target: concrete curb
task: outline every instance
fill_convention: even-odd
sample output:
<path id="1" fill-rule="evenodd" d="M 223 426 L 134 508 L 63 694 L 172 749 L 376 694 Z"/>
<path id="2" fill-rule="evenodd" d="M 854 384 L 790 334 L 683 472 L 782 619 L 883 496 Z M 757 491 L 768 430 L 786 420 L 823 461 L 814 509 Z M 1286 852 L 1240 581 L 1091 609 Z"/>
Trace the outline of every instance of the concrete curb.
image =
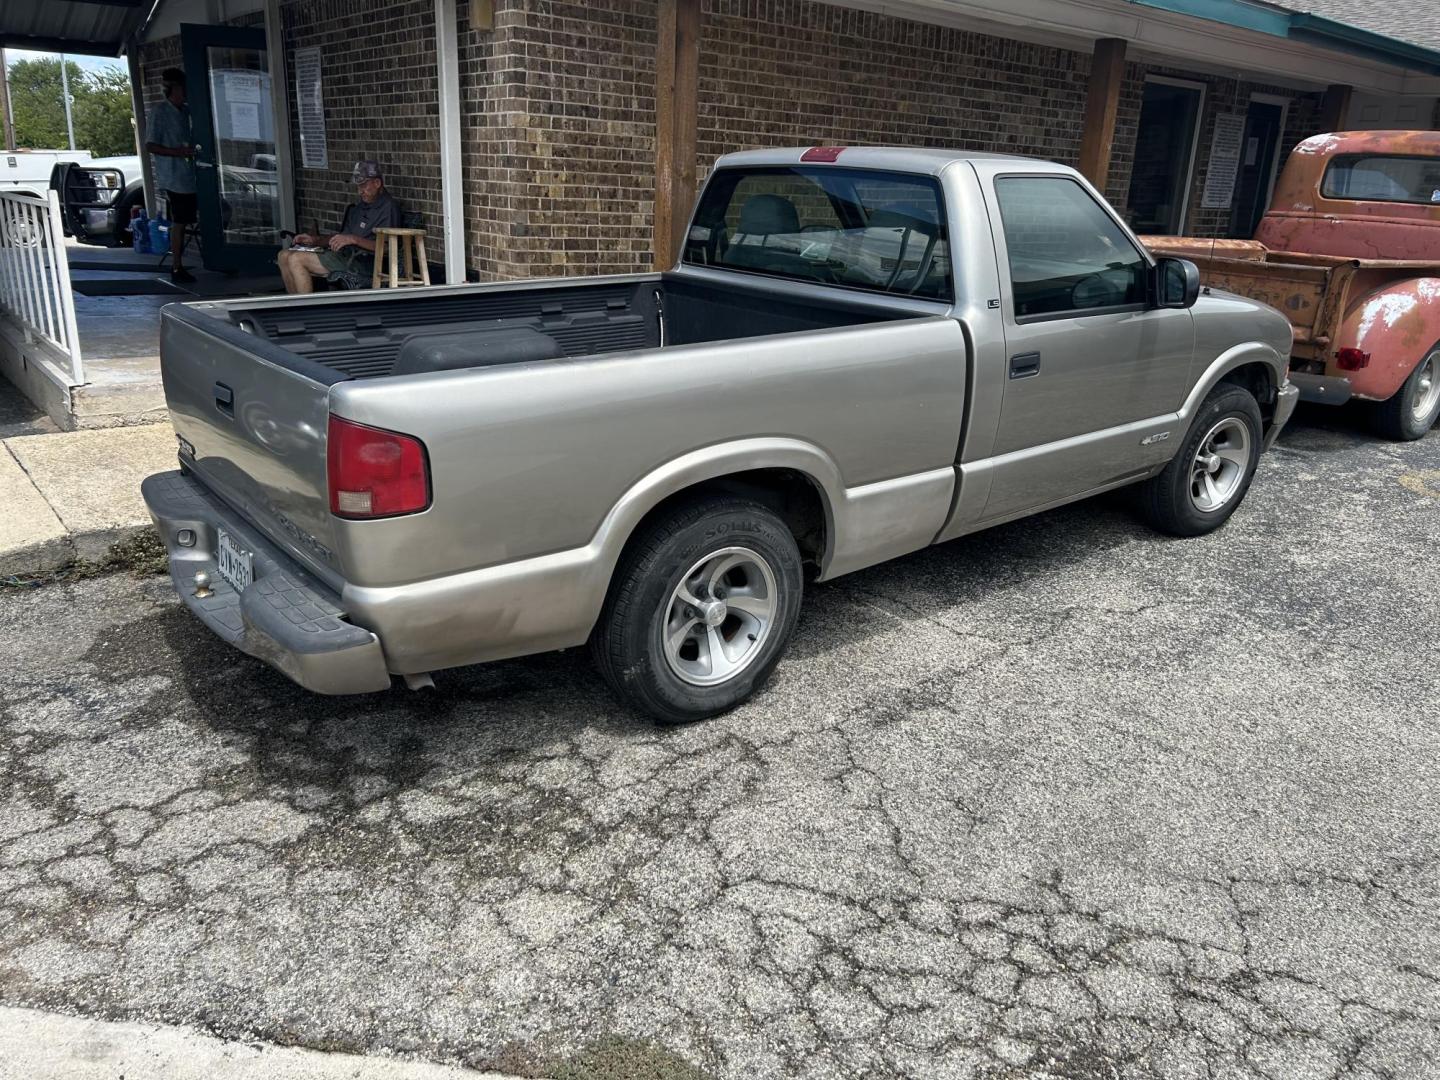
<path id="1" fill-rule="evenodd" d="M 103 563 L 112 558 L 116 548 L 152 531 L 138 487 L 146 475 L 175 467 L 175 442 L 172 429 L 166 424 L 21 436 L 0 440 L 0 578 L 43 574 L 77 563 Z"/>
<path id="2" fill-rule="evenodd" d="M 89 1019 L 22 1008 L 0 1007 L 0 1061 L 9 1062 L 0 1072 L 33 1080 L 113 1080 L 117 1077 L 142 1077 L 148 1080 L 513 1080 L 502 1074 L 400 1059 L 325 1052 L 253 1042 L 233 1042 L 182 1027 Z"/>

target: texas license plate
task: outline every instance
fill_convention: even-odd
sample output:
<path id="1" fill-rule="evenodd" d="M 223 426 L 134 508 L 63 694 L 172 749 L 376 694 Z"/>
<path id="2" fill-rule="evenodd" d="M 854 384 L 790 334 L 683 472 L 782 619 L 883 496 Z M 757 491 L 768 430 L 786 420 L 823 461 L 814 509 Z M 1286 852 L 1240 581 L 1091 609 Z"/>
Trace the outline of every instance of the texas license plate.
<path id="1" fill-rule="evenodd" d="M 242 549 L 226 531 L 218 530 L 218 562 L 217 567 L 220 574 L 237 592 L 242 592 L 253 582 L 253 557 L 251 553 Z"/>

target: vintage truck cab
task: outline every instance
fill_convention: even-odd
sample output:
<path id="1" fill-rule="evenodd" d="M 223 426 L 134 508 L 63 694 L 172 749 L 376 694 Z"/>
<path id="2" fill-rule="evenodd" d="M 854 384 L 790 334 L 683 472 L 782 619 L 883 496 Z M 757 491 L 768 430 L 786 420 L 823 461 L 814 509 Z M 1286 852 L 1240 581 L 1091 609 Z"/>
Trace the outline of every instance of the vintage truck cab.
<path id="1" fill-rule="evenodd" d="M 1206 284 L 1270 303 L 1288 316 L 1295 330 L 1290 379 L 1300 387 L 1302 399 L 1339 404 L 1353 397 L 1372 402 L 1376 430 L 1389 438 L 1420 439 L 1440 417 L 1440 131 L 1359 131 L 1316 135 L 1297 144 L 1279 177 L 1270 206 L 1251 241 L 1145 236 L 1144 243 L 1157 254 L 1182 255 L 1195 260 Z"/>

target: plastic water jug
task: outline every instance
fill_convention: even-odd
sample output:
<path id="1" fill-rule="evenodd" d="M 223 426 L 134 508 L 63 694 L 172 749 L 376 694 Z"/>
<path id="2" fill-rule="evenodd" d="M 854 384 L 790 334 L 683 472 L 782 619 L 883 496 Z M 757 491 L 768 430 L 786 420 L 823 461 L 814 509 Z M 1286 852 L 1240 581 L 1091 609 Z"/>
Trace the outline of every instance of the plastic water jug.
<path id="1" fill-rule="evenodd" d="M 151 254 L 163 254 L 169 250 L 170 222 L 162 216 L 149 220 L 149 246 Z"/>

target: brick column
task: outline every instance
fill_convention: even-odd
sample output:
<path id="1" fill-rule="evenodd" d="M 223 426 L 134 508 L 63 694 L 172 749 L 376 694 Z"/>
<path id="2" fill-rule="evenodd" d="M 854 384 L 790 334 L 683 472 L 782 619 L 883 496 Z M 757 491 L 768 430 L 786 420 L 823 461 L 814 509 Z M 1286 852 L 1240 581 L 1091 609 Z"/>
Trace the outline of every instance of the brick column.
<path id="1" fill-rule="evenodd" d="M 1120 92 L 1123 79 L 1126 44 L 1125 39 L 1108 38 L 1096 40 L 1089 80 L 1078 168 L 1098 190 L 1104 191 L 1108 179 Z"/>

